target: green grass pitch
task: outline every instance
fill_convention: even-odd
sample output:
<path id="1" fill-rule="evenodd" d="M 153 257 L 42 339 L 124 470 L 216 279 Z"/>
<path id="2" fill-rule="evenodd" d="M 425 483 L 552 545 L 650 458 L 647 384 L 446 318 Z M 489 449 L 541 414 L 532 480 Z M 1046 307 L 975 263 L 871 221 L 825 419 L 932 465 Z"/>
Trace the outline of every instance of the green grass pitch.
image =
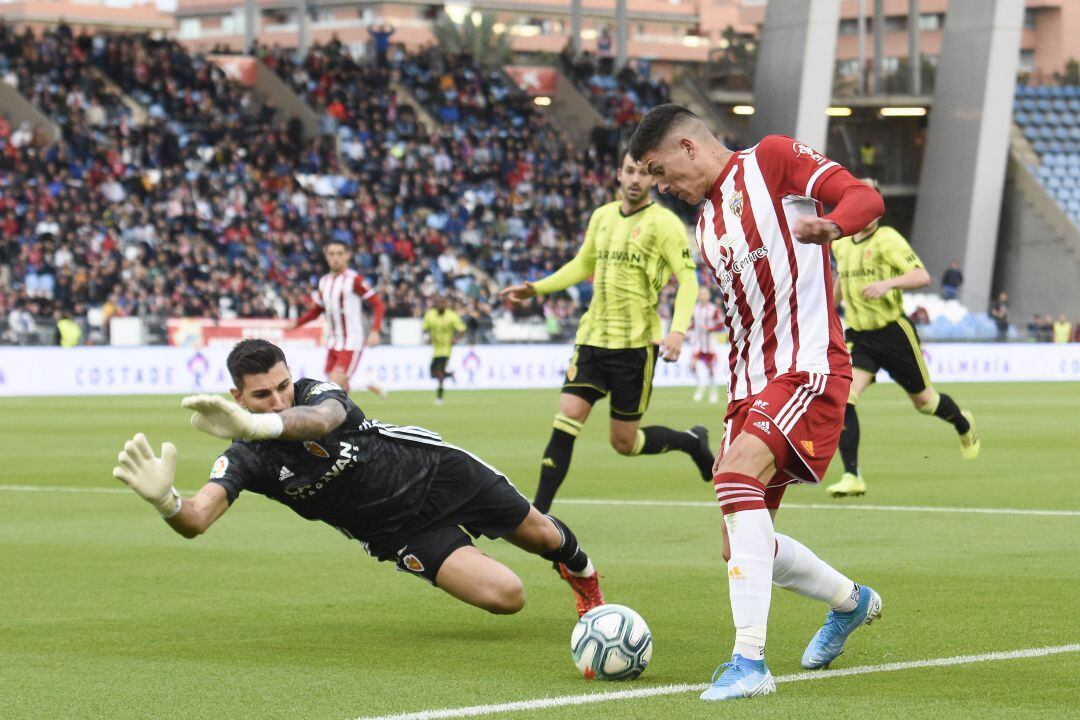
<path id="1" fill-rule="evenodd" d="M 641 679 L 625 684 L 589 683 L 577 676 L 567 648 L 575 617 L 571 593 L 544 562 L 499 542 L 480 541 L 481 548 L 508 564 L 527 584 L 527 607 L 516 616 L 492 617 L 366 556 L 359 545 L 264 498 L 245 494 L 208 534 L 192 542 L 175 535 L 134 493 L 34 491 L 14 487 L 120 488 L 109 474 L 120 445 L 137 430 L 147 433 L 155 447 L 168 438 L 180 448 L 178 486 L 188 494 L 202 484 L 223 443 L 193 431 L 175 397 L 4 399 L 0 404 L 4 472 L 0 492 L 0 718 L 353 718 L 705 681 L 730 649 L 732 634 L 720 544 L 720 513 L 685 455 L 622 459 L 607 444 L 607 404 L 600 403 L 575 450 L 573 466 L 553 509 L 575 530 L 603 575 L 607 598 L 639 610 L 655 634 L 653 662 Z M 871 509 L 844 511 L 811 505 L 1051 509 L 1080 511 L 1079 384 L 950 385 L 948 392 L 975 413 L 984 441 L 983 457 L 964 464 L 951 428 L 915 413 L 895 385 L 873 388 L 860 405 L 866 497 L 831 501 L 820 487 L 789 490 L 777 525 L 852 577 L 875 586 L 884 598 L 884 618 L 856 633 L 834 669 L 1080 643 L 1080 515 L 969 514 Z M 1080 718 L 1080 652 L 1045 657 L 908 670 L 781 684 L 777 695 L 720 706 L 702 704 L 695 692 L 498 715 L 515 718 L 957 718 Z M 453 392 L 444 407 L 432 406 L 432 393 L 397 393 L 384 402 L 356 393 L 365 412 L 383 420 L 427 426 L 499 467 L 530 497 L 555 408 L 557 391 Z M 778 589 L 770 615 L 768 662 L 777 677 L 798 673 L 801 652 L 823 617 L 823 607 Z M 644 421 L 684 427 L 703 422 L 720 441 L 722 406 L 690 402 L 690 389 L 660 389 Z M 561 502 L 581 499 L 701 502 L 702 506 Z"/>

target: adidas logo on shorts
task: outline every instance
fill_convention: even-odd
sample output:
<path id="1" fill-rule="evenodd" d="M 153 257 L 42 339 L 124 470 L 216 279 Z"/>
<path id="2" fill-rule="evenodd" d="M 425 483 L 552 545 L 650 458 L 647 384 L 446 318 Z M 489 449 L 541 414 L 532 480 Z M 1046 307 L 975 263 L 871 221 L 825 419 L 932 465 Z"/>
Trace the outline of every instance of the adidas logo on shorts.
<path id="1" fill-rule="evenodd" d="M 769 421 L 758 421 L 753 423 L 753 426 L 764 432 L 766 434 L 771 434 L 771 429 Z"/>
<path id="2" fill-rule="evenodd" d="M 288 479 L 294 477 L 294 473 L 287 467 L 283 466 L 280 471 L 279 476 L 279 482 L 283 482 Z"/>

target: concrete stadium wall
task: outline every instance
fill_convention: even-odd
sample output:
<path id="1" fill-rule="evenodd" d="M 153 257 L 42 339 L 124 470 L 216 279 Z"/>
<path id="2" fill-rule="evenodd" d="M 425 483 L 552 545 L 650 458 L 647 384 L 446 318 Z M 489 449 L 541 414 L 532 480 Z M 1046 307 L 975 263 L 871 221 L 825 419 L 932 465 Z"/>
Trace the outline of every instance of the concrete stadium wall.
<path id="1" fill-rule="evenodd" d="M 1080 231 L 1016 155 L 1010 157 L 1002 203 L 1000 235 L 995 261 L 994 298 L 1000 290 L 1009 293 L 1010 322 L 1022 326 L 1036 313 L 1067 314 L 1073 321 L 1080 317 Z"/>
<path id="2" fill-rule="evenodd" d="M 952 259 L 959 259 L 965 279 L 960 299 L 973 310 L 989 306 L 1001 203 L 1009 145 L 1012 106 L 1024 9 L 1024 0 L 952 0 L 948 7 L 944 37 L 926 143 L 912 233 L 918 239 L 920 255 L 929 268 L 938 269 L 932 276 L 936 287 L 942 271 Z"/>
<path id="3" fill-rule="evenodd" d="M 776 133 L 788 135 L 817 148 L 825 147 L 828 125 L 826 110 L 830 103 L 833 75 L 832 71 L 839 20 L 839 0 L 771 0 L 768 5 L 756 62 L 753 88 L 755 112 L 750 121 L 750 136 L 754 142 L 768 134 Z"/>
<path id="4" fill-rule="evenodd" d="M 579 92 L 573 82 L 554 64 L 551 68 L 556 74 L 556 89 L 552 99 L 552 103 L 545 112 L 559 128 L 570 136 L 575 147 L 582 150 L 588 147 L 592 130 L 595 126 L 603 123 L 604 119 L 584 95 Z"/>
<path id="5" fill-rule="evenodd" d="M 0 83 L 0 108 L 10 124 L 13 132 L 24 122 L 29 122 L 32 128 L 36 128 L 35 139 L 40 142 L 45 141 L 51 144 L 61 139 L 61 129 L 15 89 L 6 83 Z"/>
<path id="6" fill-rule="evenodd" d="M 299 117 L 303 126 L 305 140 L 310 140 L 318 134 L 318 117 L 314 110 L 298 97 L 288 85 L 272 71 L 261 62 L 257 62 L 254 89 L 257 95 L 263 99 L 271 101 L 277 109 L 277 114 L 276 118 L 278 122 L 285 122 L 295 115 Z"/>

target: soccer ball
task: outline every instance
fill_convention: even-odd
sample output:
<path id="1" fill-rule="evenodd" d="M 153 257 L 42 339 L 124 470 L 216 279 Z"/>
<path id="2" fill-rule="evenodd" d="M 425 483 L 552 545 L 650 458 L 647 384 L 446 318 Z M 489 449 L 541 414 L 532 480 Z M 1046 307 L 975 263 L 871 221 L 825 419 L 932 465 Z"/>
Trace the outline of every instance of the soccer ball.
<path id="1" fill-rule="evenodd" d="M 652 635 L 643 618 L 634 610 L 619 604 L 605 604 L 592 609 L 581 617 L 571 635 L 571 653 L 575 665 L 586 679 L 615 680 L 624 680 L 636 678 L 644 671 L 650 661 L 652 653 Z"/>

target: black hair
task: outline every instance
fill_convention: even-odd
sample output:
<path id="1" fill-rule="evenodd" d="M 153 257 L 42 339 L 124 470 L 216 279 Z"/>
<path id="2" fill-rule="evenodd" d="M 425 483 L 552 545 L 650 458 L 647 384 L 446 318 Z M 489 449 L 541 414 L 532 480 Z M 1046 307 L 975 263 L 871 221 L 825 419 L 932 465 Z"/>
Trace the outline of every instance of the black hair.
<path id="1" fill-rule="evenodd" d="M 684 106 L 672 103 L 667 103 L 655 107 L 647 113 L 638 126 L 630 140 L 628 151 L 635 161 L 640 162 L 645 154 L 656 149 L 673 128 L 687 118 L 701 118 Z"/>
<path id="2" fill-rule="evenodd" d="M 236 389 L 242 388 L 243 378 L 248 375 L 265 373 L 280 362 L 287 362 L 281 348 L 263 339 L 246 339 L 237 343 L 229 354 L 227 360 L 227 367 Z"/>
<path id="3" fill-rule="evenodd" d="M 351 252 L 352 248 L 349 243 L 341 239 L 331 237 L 323 242 L 323 248 L 324 250 L 330 246 L 335 244 L 343 246 L 347 250 Z"/>

